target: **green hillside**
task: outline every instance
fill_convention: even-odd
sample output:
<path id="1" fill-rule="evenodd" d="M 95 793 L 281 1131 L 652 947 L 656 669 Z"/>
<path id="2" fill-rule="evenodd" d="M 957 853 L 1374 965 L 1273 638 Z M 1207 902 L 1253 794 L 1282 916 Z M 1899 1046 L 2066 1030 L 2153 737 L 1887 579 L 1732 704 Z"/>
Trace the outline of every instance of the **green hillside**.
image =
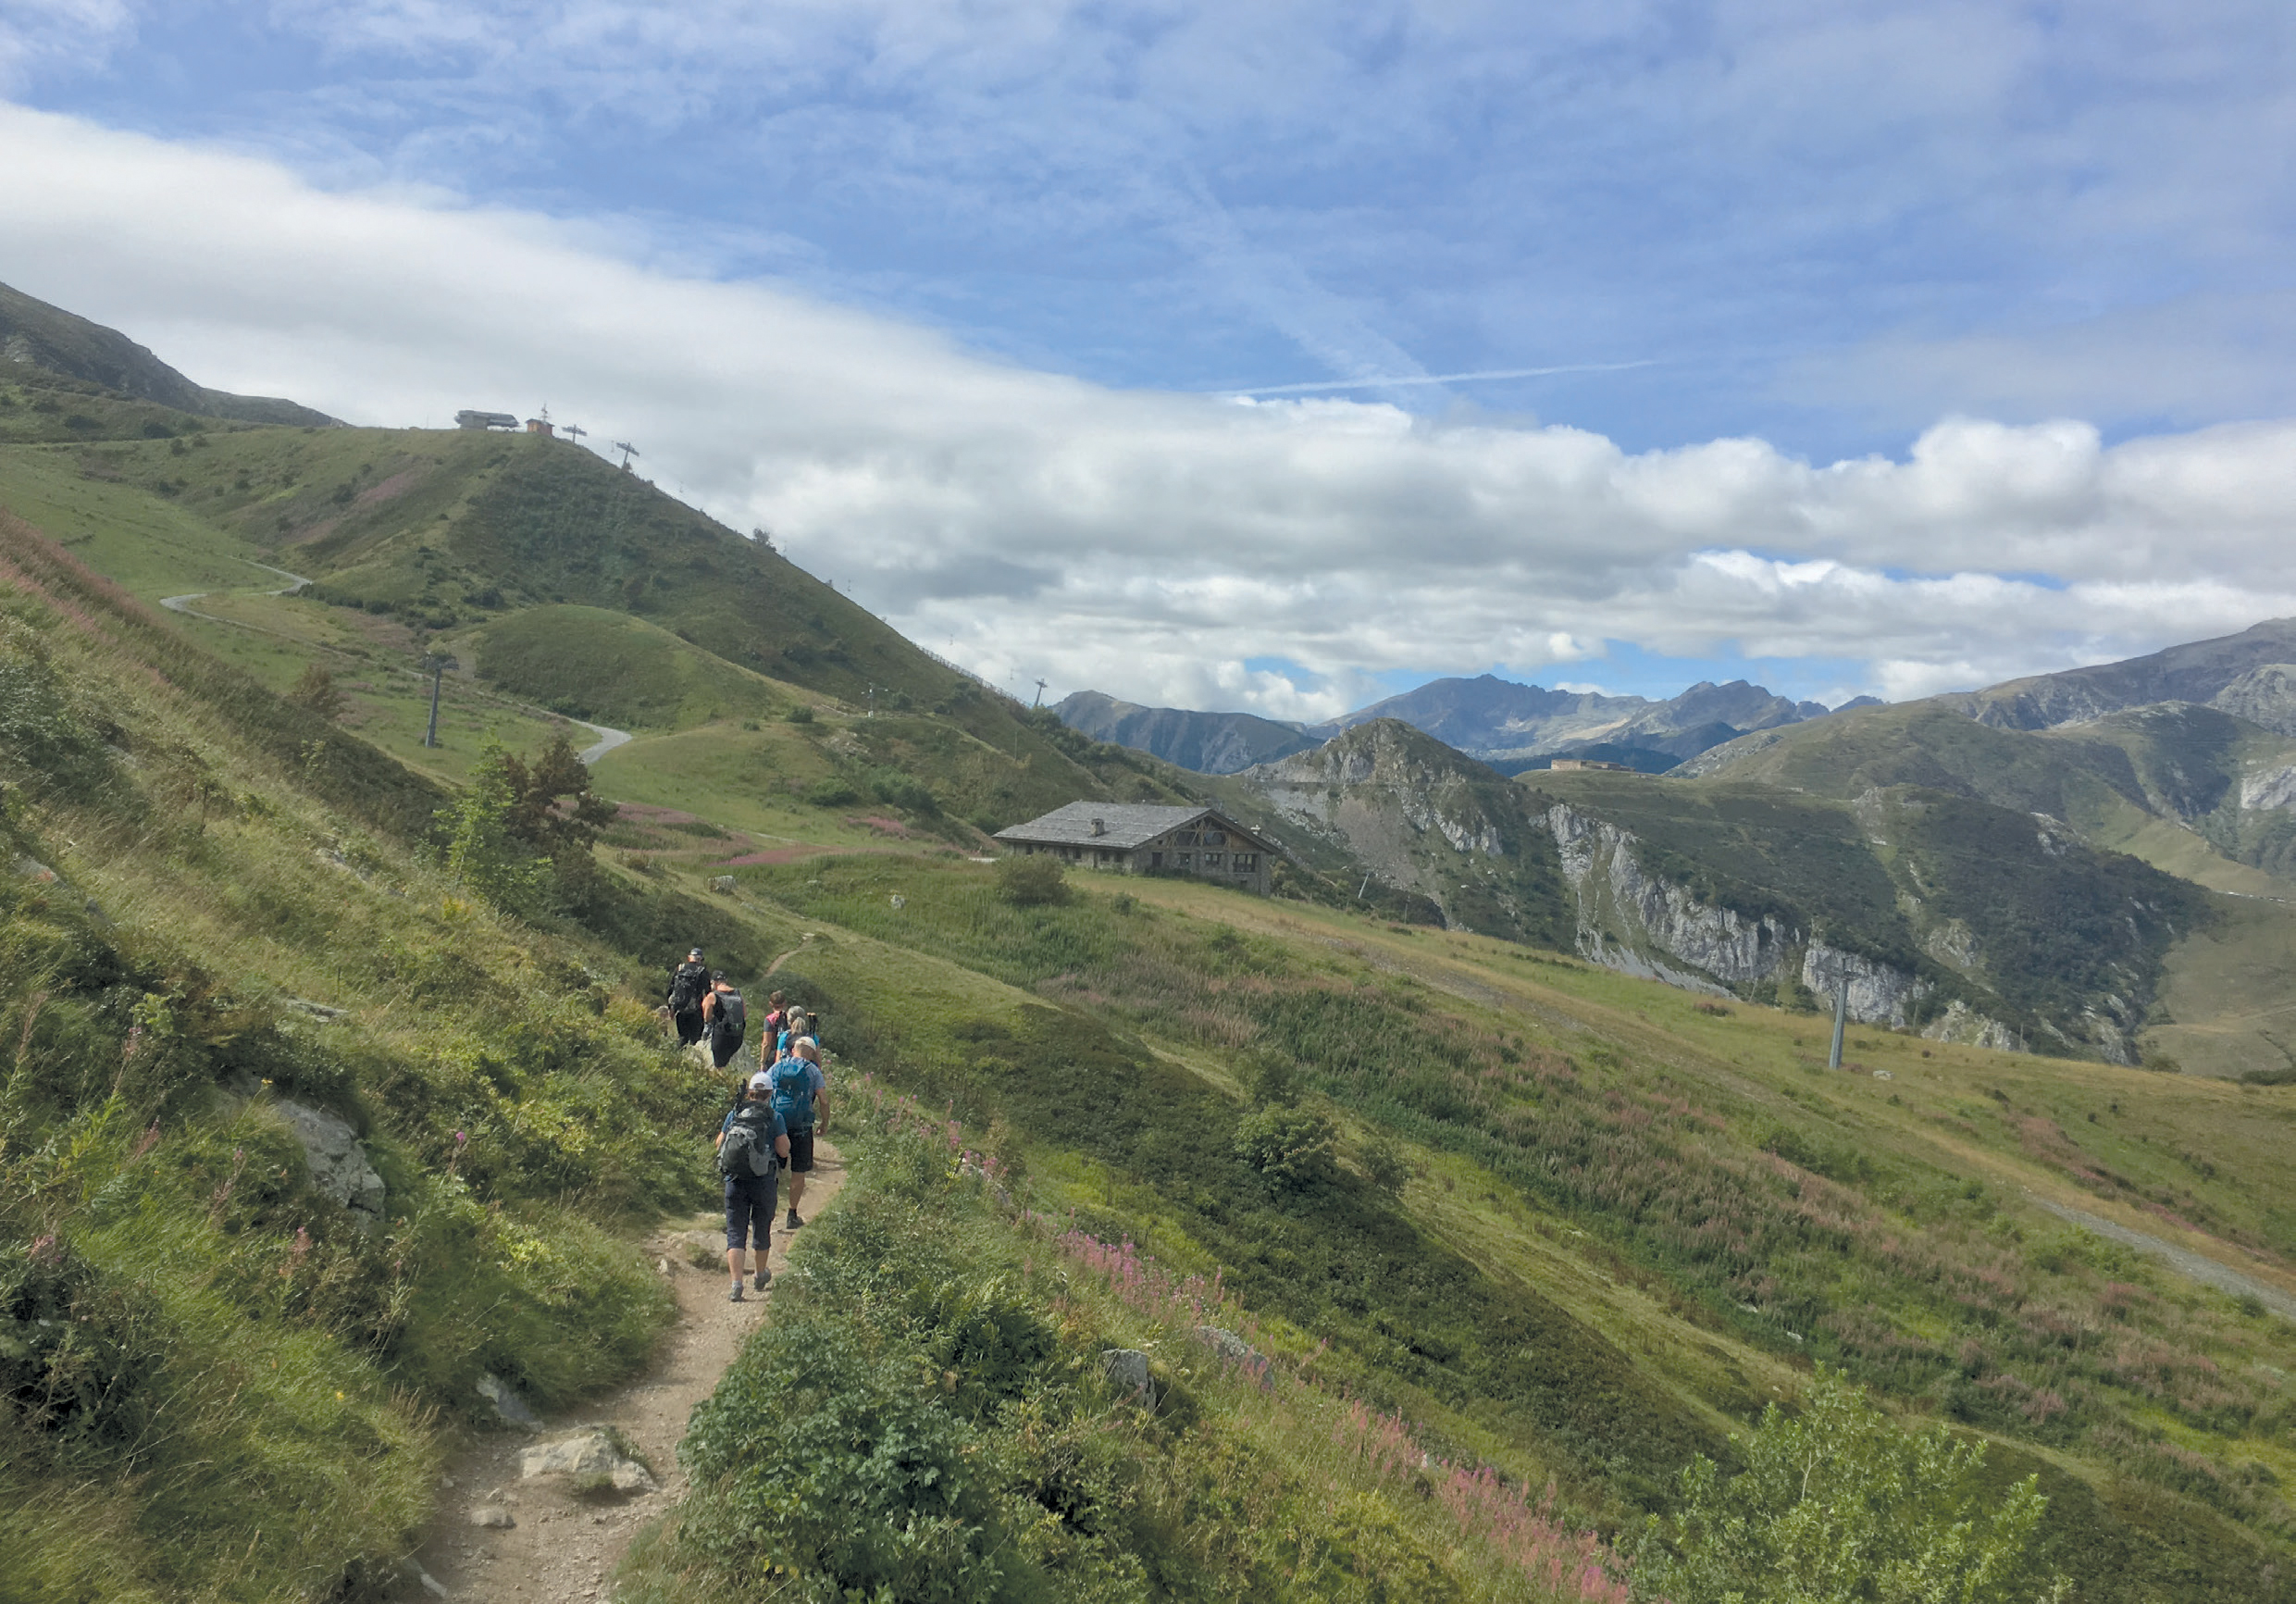
<path id="1" fill-rule="evenodd" d="M 0 1589 L 30 1598 L 357 1599 L 391 1590 L 456 1446 L 496 1428 L 482 1377 L 562 1414 L 645 1369 L 669 1308 L 639 1236 L 711 1202 L 706 1145 L 726 1083 L 666 1048 L 651 1013 L 667 961 L 695 940 L 747 987 L 783 987 L 821 1015 L 859 1174 L 850 1209 L 808 1226 L 799 1273 L 687 1440 L 697 1490 L 651 1531 L 617 1585 L 625 1600 L 888 1591 L 887 1598 L 1608 1599 L 1643 1518 L 1678 1506 L 1694 1455 L 1736 1470 L 1765 1403 L 1801 1408 L 1828 1365 L 1900 1420 L 1986 1445 L 1989 1497 L 2030 1474 L 2048 1499 L 2031 1583 L 2061 1573 L 2083 1604 L 2295 1600 L 2296 1183 L 2284 1162 L 2296 1090 L 2102 1063 L 2110 1037 L 2163 1010 L 2189 1033 L 2271 1006 L 2273 903 L 2215 898 L 2029 805 L 2049 778 L 1972 758 L 1942 725 L 1930 769 L 1884 724 L 1852 777 L 1544 775 L 1513 783 L 1396 726 L 1204 788 L 973 687 L 777 556 L 563 442 L 423 431 L 276 429 L 0 450 Z M 982 828 L 1077 796 L 1219 796 L 1286 842 L 1285 898 L 1146 877 L 1025 888 L 980 855 Z M 2011 1053 L 1861 1024 L 1838 1075 L 1792 977 L 1817 939 L 1926 983 L 1919 1005 L 2013 1023 L 2092 1057 Z M 2214 792 L 2190 755 L 2223 733 L 2130 726 L 2091 741 L 2056 800 L 2110 820 L 2269 777 L 2274 752 L 2233 729 Z M 1560 951 L 1631 910 L 1640 936 L 1793 931 L 1735 998 L 1657 984 Z M 535 795 L 488 733 L 527 754 L 611 707 L 639 737 L 599 761 L 595 789 L 621 806 L 590 839 L 565 790 Z M 355 1209 L 320 1185 L 292 1123 L 324 1114 L 361 1138 L 382 1191 Z M 445 646 L 444 746 L 418 746 L 420 655 Z M 799 1405 L 836 1418 L 817 1464 L 793 1464 L 778 1425 Z M 1107 1349 L 1144 1353 L 1157 1401 L 1111 1386 Z M 1219 1362 L 1203 1324 L 1234 1334 L 1254 1357 Z M 254 563 L 318 580 L 296 596 Z"/>

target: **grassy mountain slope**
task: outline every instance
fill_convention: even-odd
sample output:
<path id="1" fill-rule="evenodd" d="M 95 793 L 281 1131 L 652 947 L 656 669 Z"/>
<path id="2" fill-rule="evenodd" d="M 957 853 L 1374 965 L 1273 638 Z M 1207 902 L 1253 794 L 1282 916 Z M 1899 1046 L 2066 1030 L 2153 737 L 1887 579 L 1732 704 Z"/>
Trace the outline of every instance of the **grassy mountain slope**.
<path id="1" fill-rule="evenodd" d="M 2112 713 L 2174 701 L 2213 706 L 2296 736 L 2296 619 L 2265 620 L 2236 635 L 2178 645 L 2146 656 L 2013 681 L 1953 700 L 1978 720 L 2009 728 L 2040 729 L 2092 720 Z"/>
<path id="2" fill-rule="evenodd" d="M 93 385 L 117 395 L 151 403 L 181 414 L 274 425 L 328 425 L 336 421 L 312 409 L 281 399 L 234 395 L 197 385 L 122 334 L 0 284 L 0 357 L 45 376 Z"/>
<path id="3" fill-rule="evenodd" d="M 184 1430 L 180 1450 L 32 1437 L 7 1531 L 14 1555 L 112 1595 L 282 1597 L 383 1559 L 430 1493 L 429 1404 L 469 1419 L 474 1374 L 499 1366 L 543 1399 L 568 1399 L 635 1361 L 660 1307 L 613 1226 L 694 1201 L 696 1129 L 717 1089 L 648 1046 L 642 1001 L 662 956 L 697 936 L 745 979 L 793 951 L 776 980 L 825 1007 L 833 1049 L 998 1138 L 1026 1163 L 1035 1205 L 1112 1242 L 1127 1235 L 1177 1270 L 1225 1271 L 1266 1347 L 1309 1382 L 1404 1411 L 1434 1452 L 1559 1488 L 1566 1518 L 1616 1524 L 1661 1497 L 1670 1472 L 1823 1355 L 1900 1399 L 1996 1436 L 2004 1468 L 2039 1467 L 2056 1497 L 2056 1550 L 2092 1598 L 2277 1597 L 2284 1406 L 2268 1370 L 2296 1367 L 2290 1329 L 2058 1224 L 2023 1188 L 2136 1223 L 2277 1284 L 2292 1206 L 2272 1161 L 2290 1091 L 2225 1088 L 1861 1035 L 1855 1059 L 1898 1078 L 1813 1076 L 1809 1025 L 1768 1010 L 1701 1013 L 1693 997 L 1460 932 L 1406 934 L 1335 911 L 1168 882 L 1100 883 L 1066 907 L 1013 908 L 986 867 L 903 847 L 733 867 L 740 895 L 708 896 L 728 842 L 624 873 L 611 850 L 576 915 L 505 916 L 407 851 L 439 790 L 190 643 L 221 627 L 151 615 L 21 525 L 10 525 L 11 664 L 47 655 L 65 716 L 10 733 L 12 845 L 64 870 L 71 894 L 10 880 L 9 937 L 28 954 L 0 1038 L 21 1039 L 10 1085 L 11 1239 L 66 1238 L 90 1297 L 157 1298 L 167 1338 L 150 1394 Z M 703 726 L 652 739 L 661 757 L 795 739 L 840 777 L 998 770 L 1011 755 L 919 714 Z M 284 1092 L 343 1110 L 369 1132 L 395 1199 L 372 1246 L 316 1202 L 263 1109 Z M 1346 1578 L 1380 1574 L 1419 1495 L 1407 1478 L 1277 1505 Z M 1302 1112 L 1334 1122 L 1337 1167 L 1301 1187 L 1274 1185 L 1235 1154 L 1253 1087 L 1290 1081 Z M 129 1115 L 105 1113 L 131 1020 L 186 1042 L 163 1080 L 121 1079 Z M 71 1533 L 46 1485 L 118 1485 L 124 1465 L 171 1497 L 118 1492 Z M 304 1539 L 231 1571 L 255 1506 L 302 1510 Z M 1469 768 L 1456 775 L 1449 825 L 1524 792 Z M 1222 1452 L 1239 1485 L 1277 1473 L 1267 1445 L 1237 1426 Z M 145 1218 L 105 1212 L 140 1192 L 180 1231 L 140 1259 Z M 199 1377 L 267 1374 L 277 1330 L 283 1389 L 196 1392 Z M 313 1446 L 243 1470 L 234 1442 Z M 233 1151 L 260 1154 L 267 1183 L 232 1182 Z M 1291 1597 L 1352 1596 L 1311 1578 L 1278 1580 Z M 1198 1404 L 1210 1431 L 1235 1404 L 1210 1386 Z M 81 893 L 102 903 L 116 933 L 81 923 Z M 292 997 L 351 1011 L 322 1027 Z"/>
<path id="4" fill-rule="evenodd" d="M 708 1197 L 700 1145 L 724 1088 L 661 1048 L 646 1012 L 664 961 L 696 939 L 744 982 L 779 984 L 822 1010 L 841 1080 L 870 1071 L 1010 1161 L 1042 1235 L 997 1246 L 987 1219 L 933 1202 L 948 1174 L 899 1176 L 820 1314 L 885 1362 L 881 1401 L 934 1443 L 992 1442 L 999 1507 L 1104 1597 L 1464 1598 L 1489 1588 L 1434 1519 L 1438 1478 L 1319 1465 L 1350 1400 L 1404 1415 L 1406 1439 L 1611 1533 L 1667 1498 L 1671 1473 L 1828 1361 L 1890 1402 L 1992 1441 L 1998 1474 L 2044 1478 L 2050 1559 L 2093 1601 L 2296 1599 L 2290 1485 L 2296 1194 L 2281 1160 L 2296 1093 L 1856 1029 L 1837 1076 L 1807 1016 L 1665 988 L 1523 944 L 1572 941 L 1594 852 L 1555 813 L 1632 825 L 1602 851 L 1605 897 L 1645 875 L 1645 924 L 1695 891 L 1740 924 L 1858 920 L 2006 1009 L 2133 1008 L 2191 890 L 2005 802 L 1905 776 L 1848 794 L 1582 774 L 1517 786 L 1401 726 L 1372 725 L 1265 790 L 1250 777 L 1206 784 L 1297 845 L 1316 887 L 1368 857 L 1460 927 L 1441 930 L 1171 880 L 1089 880 L 1067 901 L 1019 906 L 960 852 L 974 821 L 1078 794 L 1176 796 L 1185 777 L 980 694 L 779 560 L 558 443 L 407 432 L 273 429 L 0 452 L 0 491 L 162 595 L 169 562 L 269 562 L 329 584 L 335 603 L 221 586 L 209 619 L 150 613 L 19 519 L 0 523 L 5 802 L 0 1187 L 7 1374 L 0 1576 L 38 1578 L 34 1596 L 303 1598 L 375 1576 L 433 1495 L 440 1430 L 475 1423 L 480 1373 L 563 1404 L 639 1362 L 663 1305 L 627 1233 Z M 438 806 L 476 818 L 467 724 L 418 773 L 391 693 L 354 690 L 373 740 L 276 693 L 315 662 L 381 683 L 420 649 L 503 628 L 539 663 L 590 639 L 628 653 L 609 686 L 663 719 L 600 765 L 600 787 L 639 805 L 549 875 L 447 870 L 419 847 Z M 1106 1338 L 1164 1343 L 1184 1317 L 1122 1314 L 1126 1238 L 1174 1272 L 1221 1276 L 1233 1317 L 1313 1400 L 1288 1415 L 1159 1349 L 1176 1408 L 1152 1419 L 1106 1415 L 1084 1381 L 1017 1393 L 994 1438 L 973 1440 L 1003 1338 L 1046 1322 L 1062 1365 L 1091 1366 Z M 282 1098 L 338 1111 L 366 1133 L 390 1192 L 371 1236 L 316 1193 L 278 1119 Z M 2076 1210 L 2247 1278 L 2228 1296 L 2057 1212 Z M 708 654 L 759 670 L 766 702 L 696 723 Z M 504 706 L 477 678 L 451 683 L 449 711 Z M 851 675 L 882 662 L 893 694 L 856 707 Z M 52 1311 L 91 1329 L 68 1352 L 40 1334 Z M 1122 1423 L 1128 1471 L 1085 1449 Z M 982 1339 L 911 1351 L 920 1328 Z"/>
<path id="5" fill-rule="evenodd" d="M 436 645 L 465 659 L 455 690 L 465 725 L 519 741 L 548 728 L 553 708 L 661 736 L 706 723 L 769 722 L 803 699 L 825 715 L 790 773 L 881 768 L 884 746 L 898 745 L 936 803 L 921 811 L 997 828 L 1083 796 L 1174 801 L 1173 770 L 1083 740 L 935 662 L 852 603 L 779 557 L 566 442 L 448 431 L 253 429 L 234 433 L 0 452 L 0 505 L 21 505 L 150 599 L 217 586 L 192 607 L 234 628 L 199 627 L 202 637 L 283 690 L 311 661 L 352 680 L 368 730 L 422 731 L 421 652 Z M 457 775 L 478 742 L 461 741 L 460 759 L 386 738 L 403 760 Z M 932 724 L 941 734 L 879 732 L 871 710 Z M 844 788 L 864 801 L 884 802 L 882 777 L 858 772 Z M 286 582 L 261 564 L 316 581 L 302 596 L 266 596 Z"/>
<path id="6" fill-rule="evenodd" d="M 704 1197 L 688 1134 L 718 1089 L 654 1051 L 645 1009 L 611 1000 L 619 958 L 595 941 L 503 919 L 409 852 L 443 793 L 221 662 L 15 519 L 0 519 L 0 1012 L 7 1046 L 0 1098 L 0 1567 L 11 1597 L 134 1598 L 353 1597 L 387 1568 L 429 1505 L 445 1434 L 478 1418 L 478 1378 L 494 1373 L 540 1404 L 568 1402 L 642 1361 L 668 1311 L 654 1277 L 614 1227 Z M 292 1102 L 334 1113 L 362 1132 L 387 1187 L 380 1220 L 367 1227 L 313 1182 L 283 1116 Z"/>
<path id="7" fill-rule="evenodd" d="M 1250 822 L 1264 820 L 1279 840 L 1296 851 L 1310 842 L 1323 850 L 1333 874 L 1368 873 L 1391 889 L 1423 901 L 1440 921 L 1552 948 L 1569 945 L 1570 926 L 1553 841 L 1538 826 L 1520 791 L 1491 770 L 1397 719 L 1384 719 L 1356 727 L 1317 748 L 1247 772 L 1216 789 Z"/>
<path id="8" fill-rule="evenodd" d="M 2254 1195 L 2227 1177 L 2268 1170 L 2290 1095 L 1860 1034 L 1850 1076 L 1824 1077 L 1818 1029 L 1787 1013 L 1702 1006 L 1694 997 L 1460 932 L 1402 934 L 1336 913 L 1163 881 L 1107 886 L 1065 909 L 1011 909 L 970 865 L 851 859 L 740 871 L 760 904 L 794 907 L 817 933 L 797 981 L 825 1000 L 851 1053 L 982 1127 L 1000 1121 L 1046 1196 L 1098 1234 L 1125 1233 L 1179 1270 L 1225 1270 L 1280 1352 L 1421 1420 L 1434 1440 L 1533 1476 L 1558 1475 L 1575 1499 L 1643 1498 L 1674 1434 L 1748 1408 L 1815 1356 L 2017 1444 L 2054 1481 L 2084 1598 L 2252 1588 L 2279 1518 L 2184 1477 L 2198 1420 L 2088 1343 L 2128 1344 L 2116 1282 L 2151 1272 L 2062 1225 L 2042 1200 L 2141 1219 L 2277 1284 L 2290 1201 L 2277 1181 Z M 1218 1132 L 1248 1106 L 1242 1083 L 1272 1054 L 1341 1123 L 1343 1162 L 1332 1191 L 1287 1200 L 1225 1158 Z M 2218 1376 L 2249 1375 L 2260 1403 L 2279 1395 L 2254 1360 L 2296 1331 L 2204 1298 L 2173 1318 L 2223 1320 L 2221 1339 L 2181 1324 L 2145 1351 L 2215 1355 L 2192 1375 L 2195 1405 Z M 2280 1453 L 2271 1413 L 2213 1450 L 2226 1486 L 2260 1486 Z M 1536 1320 L 1538 1362 L 1503 1362 L 1477 1334 Z M 934 965 L 956 963 L 1021 989 L 969 996 Z M 2071 1346 L 2048 1334 L 2061 1321 L 2092 1335 Z M 1573 1411 L 1592 1388 L 1600 1423 Z"/>

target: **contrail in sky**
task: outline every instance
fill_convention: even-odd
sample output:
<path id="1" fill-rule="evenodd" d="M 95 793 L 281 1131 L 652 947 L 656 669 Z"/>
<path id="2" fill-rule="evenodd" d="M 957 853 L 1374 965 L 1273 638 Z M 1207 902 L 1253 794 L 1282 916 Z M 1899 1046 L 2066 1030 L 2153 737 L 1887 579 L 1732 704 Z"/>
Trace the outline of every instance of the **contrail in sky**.
<path id="1" fill-rule="evenodd" d="M 1444 384 L 1456 382 L 1520 379 L 1563 374 L 1620 371 L 1655 365 L 1651 359 L 1619 363 L 1570 365 L 1527 368 L 1311 382 L 1224 389 L 1211 393 L 1250 396 Z"/>

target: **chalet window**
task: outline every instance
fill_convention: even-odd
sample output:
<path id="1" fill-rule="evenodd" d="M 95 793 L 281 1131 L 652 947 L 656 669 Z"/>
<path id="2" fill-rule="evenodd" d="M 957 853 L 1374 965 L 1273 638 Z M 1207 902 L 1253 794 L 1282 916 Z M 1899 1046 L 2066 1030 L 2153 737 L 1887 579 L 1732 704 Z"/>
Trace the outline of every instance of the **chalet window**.
<path id="1" fill-rule="evenodd" d="M 1176 866 L 1184 869 L 1192 867 L 1193 853 L 1184 852 L 1176 853 Z"/>
<path id="2" fill-rule="evenodd" d="M 1203 865 L 1208 868 L 1216 868 L 1222 866 L 1223 853 L 1216 852 L 1208 852 L 1203 854 Z"/>
<path id="3" fill-rule="evenodd" d="M 1202 837 L 1202 844 L 1209 846 L 1224 846 L 1224 832 L 1212 829 L 1204 831 Z"/>
<path id="4" fill-rule="evenodd" d="M 1198 833 L 1192 830 L 1181 832 L 1177 839 L 1179 846 L 1194 846 L 1198 844 Z"/>
<path id="5" fill-rule="evenodd" d="M 1239 873 L 1255 872 L 1257 865 L 1255 853 L 1238 852 L 1233 855 L 1232 864 L 1235 870 Z"/>

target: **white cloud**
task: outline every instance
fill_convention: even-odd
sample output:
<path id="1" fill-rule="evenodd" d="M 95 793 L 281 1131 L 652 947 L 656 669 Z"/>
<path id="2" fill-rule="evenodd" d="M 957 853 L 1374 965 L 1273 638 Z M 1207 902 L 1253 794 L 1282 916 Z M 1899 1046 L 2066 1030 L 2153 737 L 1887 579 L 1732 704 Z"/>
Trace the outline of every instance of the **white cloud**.
<path id="1" fill-rule="evenodd" d="M 1745 438 L 1633 454 L 1587 430 L 1433 422 L 1388 406 L 1327 399 L 1241 405 L 1203 396 L 1114 391 L 979 358 L 942 336 L 763 285 L 695 280 L 614 252 L 597 229 L 402 190 L 323 193 L 266 160 L 108 131 L 71 119 L 0 106 L 0 279 L 126 330 L 206 384 L 292 396 L 363 423 L 443 425 L 459 405 L 552 411 L 645 450 L 642 466 L 738 527 L 763 524 L 797 560 L 855 592 L 917 640 L 1016 686 L 1038 677 L 1141 700 L 1314 718 L 1355 704 L 1374 672 L 1466 672 L 1594 661 L 1607 639 L 1673 655 L 1813 656 L 1870 663 L 1873 686 L 1895 697 L 2108 657 L 2296 612 L 2296 589 L 2280 556 L 2296 508 L 2296 422 L 2255 423 L 2105 445 L 2087 424 L 1944 420 L 1915 441 L 1908 458 L 1812 465 Z M 1245 665 L 1260 658 L 1299 665 L 1307 682 Z"/>

